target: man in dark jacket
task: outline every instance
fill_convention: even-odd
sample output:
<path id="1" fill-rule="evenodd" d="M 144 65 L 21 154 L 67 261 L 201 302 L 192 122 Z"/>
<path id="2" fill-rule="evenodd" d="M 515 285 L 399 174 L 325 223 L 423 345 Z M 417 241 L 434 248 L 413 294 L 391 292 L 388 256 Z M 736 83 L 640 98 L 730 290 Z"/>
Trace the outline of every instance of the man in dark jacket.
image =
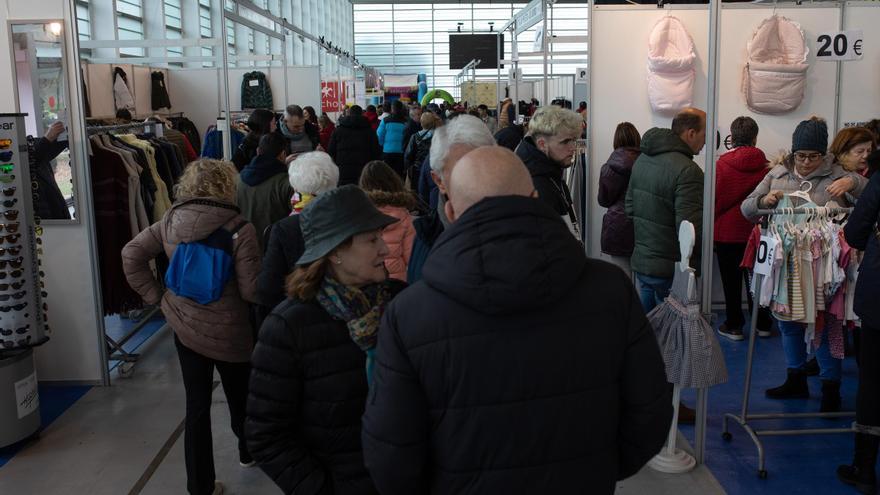
<path id="1" fill-rule="evenodd" d="M 320 145 L 320 132 L 317 126 L 305 119 L 303 109 L 297 105 L 290 105 L 286 107 L 283 120 L 278 124 L 278 132 L 282 134 L 287 141 L 287 163 L 293 161 L 298 155 L 318 149 Z"/>
<path id="2" fill-rule="evenodd" d="M 494 138 L 497 144 L 513 151 L 515 151 L 523 139 L 525 133 L 525 129 L 523 125 L 516 124 L 512 124 L 501 129 L 494 134 Z"/>
<path id="3" fill-rule="evenodd" d="M 574 493 L 613 494 L 616 481 L 634 474 L 661 449 L 671 421 L 670 391 L 656 339 L 627 277 L 613 265 L 586 258 L 581 246 L 546 203 L 533 199 L 535 191 L 527 170 L 511 152 L 500 147 L 481 148 L 465 156 L 452 171 L 446 212 L 454 222 L 437 243 L 424 269 L 424 279 L 397 297 L 387 309 L 379 335 L 376 372 L 364 415 L 362 434 L 365 462 L 379 491 L 384 494 L 553 494 Z"/>
<path id="4" fill-rule="evenodd" d="M 49 128 L 43 137 L 36 139 L 33 146 L 35 168 L 32 172 L 35 180 L 35 187 L 34 215 L 42 219 L 71 219 L 70 213 L 63 195 L 56 181 L 54 169 L 51 162 L 68 147 L 68 141 L 57 139 L 65 130 L 63 122 L 55 122 Z"/>
<path id="5" fill-rule="evenodd" d="M 404 132 L 403 139 L 403 143 L 406 148 L 412 136 L 422 130 L 421 120 L 422 110 L 421 106 L 417 104 L 411 104 L 408 111 L 409 117 Z"/>
<path id="6" fill-rule="evenodd" d="M 340 119 L 336 129 L 331 137 L 328 152 L 340 169 L 339 185 L 354 184 L 358 183 L 363 168 L 369 161 L 381 159 L 382 151 L 376 134 L 363 114 L 362 108 L 357 105 L 350 107 L 348 116 Z"/>
<path id="7" fill-rule="evenodd" d="M 529 170 L 540 199 L 548 204 L 568 225 L 574 235 L 581 240 L 576 216 L 569 188 L 563 179 L 563 170 L 572 165 L 577 141 L 582 131 L 582 118 L 573 111 L 553 106 L 540 108 L 529 122 L 529 132 L 516 149 L 516 153 Z"/>
<path id="8" fill-rule="evenodd" d="M 243 217 L 253 224 L 257 231 L 258 243 L 262 251 L 264 247 L 264 233 L 269 226 L 287 216 L 291 212 L 290 199 L 293 192 L 288 179 L 287 167 L 284 162 L 286 156 L 284 139 L 278 133 L 268 133 L 260 139 L 258 153 L 239 175 L 240 180 L 236 189 L 236 203 Z"/>
<path id="9" fill-rule="evenodd" d="M 701 265 L 701 244 L 704 173 L 692 159 L 704 147 L 706 132 L 706 113 L 697 109 L 685 109 L 674 118 L 671 129 L 653 128 L 646 132 L 641 141 L 641 154 L 634 164 L 625 202 L 626 213 L 633 220 L 635 245 L 631 260 L 632 269 L 640 283 L 640 293 L 645 312 L 649 312 L 667 296 L 672 283 L 674 265 L 680 258 L 678 235 L 679 226 L 684 219 L 692 223 L 697 234 L 690 265 L 699 273 Z"/>

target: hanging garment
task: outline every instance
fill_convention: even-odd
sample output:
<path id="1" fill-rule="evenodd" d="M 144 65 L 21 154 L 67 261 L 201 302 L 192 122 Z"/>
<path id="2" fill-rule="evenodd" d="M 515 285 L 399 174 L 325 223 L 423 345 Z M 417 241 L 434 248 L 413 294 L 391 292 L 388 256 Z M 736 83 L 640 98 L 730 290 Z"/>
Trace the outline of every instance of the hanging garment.
<path id="1" fill-rule="evenodd" d="M 124 70 L 117 66 L 114 70 L 114 81 L 113 85 L 114 95 L 114 101 L 116 110 L 124 109 L 133 110 L 135 109 L 134 99 L 128 85 L 127 76 Z"/>
<path id="2" fill-rule="evenodd" d="M 81 68 L 81 81 L 83 89 L 83 95 L 84 113 L 86 118 L 91 118 L 91 112 L 88 89 L 84 75 L 84 73 Z"/>
<path id="3" fill-rule="evenodd" d="M 255 108 L 273 109 L 273 100 L 271 88 L 264 73 L 259 71 L 254 71 L 244 74 L 241 89 L 241 103 L 242 109 L 257 109 Z"/>
<path id="4" fill-rule="evenodd" d="M 806 60 L 809 49 L 806 43 L 803 30 L 800 25 L 782 16 L 775 15 L 762 22 L 747 45 L 748 58 L 743 73 L 742 89 L 748 108 L 755 112 L 769 114 L 782 114 L 796 109 L 803 100 L 806 82 L 806 73 L 809 67 Z"/>
<path id="5" fill-rule="evenodd" d="M 677 262 L 670 294 L 663 303 L 654 308 L 647 316 L 654 330 L 664 359 L 668 381 L 684 388 L 700 388 L 713 386 L 727 381 L 728 375 L 725 360 L 713 329 L 701 314 L 699 297 L 696 287 L 695 271 L 691 268 L 681 271 Z"/>
<path id="6" fill-rule="evenodd" d="M 650 35 L 647 68 L 648 72 L 647 83 L 649 100 L 653 111 L 661 113 L 674 113 L 692 105 L 693 91 L 696 74 L 694 67 L 696 56 L 693 39 L 679 19 L 672 16 L 664 16 L 655 25 Z"/>
<path id="7" fill-rule="evenodd" d="M 171 108 L 171 105 L 165 82 L 165 77 L 163 72 L 159 71 L 155 71 L 151 73 L 151 106 L 154 111 L 163 108 Z"/>

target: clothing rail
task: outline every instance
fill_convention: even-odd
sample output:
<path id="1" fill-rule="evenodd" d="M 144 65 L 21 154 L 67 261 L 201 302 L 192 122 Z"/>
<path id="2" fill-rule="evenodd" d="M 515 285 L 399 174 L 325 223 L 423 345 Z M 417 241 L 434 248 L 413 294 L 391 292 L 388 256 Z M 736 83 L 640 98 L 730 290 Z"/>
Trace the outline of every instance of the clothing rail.
<path id="1" fill-rule="evenodd" d="M 145 128 L 151 127 L 154 134 L 159 137 L 163 136 L 164 123 L 160 121 L 145 121 L 142 122 L 123 124 L 100 126 L 90 126 L 86 127 L 88 135 L 91 135 L 113 131 L 119 131 L 132 129 Z"/>
<path id="2" fill-rule="evenodd" d="M 758 477 L 765 480 L 768 474 L 765 468 L 765 452 L 759 436 L 794 436 L 798 435 L 852 433 L 854 428 L 823 428 L 762 430 L 754 428 L 749 422 L 763 420 L 826 418 L 835 418 L 854 417 L 856 412 L 814 413 L 771 413 L 749 414 L 749 406 L 752 371 L 757 335 L 756 329 L 758 318 L 759 304 L 764 275 L 756 274 L 753 310 L 752 309 L 746 372 L 740 414 L 726 413 L 723 418 L 722 438 L 726 441 L 731 441 L 732 435 L 729 431 L 729 419 L 733 421 L 744 429 L 756 446 L 758 453 Z M 763 216 L 790 214 L 817 213 L 821 215 L 834 215 L 851 213 L 854 208 L 838 207 L 802 207 L 791 208 L 759 209 L 757 213 Z M 766 222 L 761 228 L 762 236 L 766 231 Z"/>

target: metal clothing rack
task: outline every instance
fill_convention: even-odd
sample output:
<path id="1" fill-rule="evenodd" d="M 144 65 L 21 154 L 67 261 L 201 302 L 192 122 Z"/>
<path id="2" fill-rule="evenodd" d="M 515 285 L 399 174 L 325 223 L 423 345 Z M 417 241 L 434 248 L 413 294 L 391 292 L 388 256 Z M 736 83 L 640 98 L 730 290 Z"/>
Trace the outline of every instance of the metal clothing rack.
<path id="1" fill-rule="evenodd" d="M 157 137 L 163 137 L 164 123 L 160 121 L 145 121 L 142 122 L 123 124 L 99 126 L 90 126 L 86 127 L 88 135 L 92 135 L 114 131 L 119 131 L 143 128 L 148 131 L 152 131 Z"/>
<path id="2" fill-rule="evenodd" d="M 749 405 L 752 370 L 757 333 L 756 329 L 760 304 L 761 290 L 764 275 L 756 274 L 753 310 L 751 316 L 751 322 L 745 379 L 741 409 L 739 414 L 727 413 L 723 416 L 722 427 L 722 438 L 728 442 L 732 439 L 732 435 L 729 431 L 729 419 L 733 421 L 744 429 L 756 446 L 758 453 L 758 477 L 766 480 L 768 473 L 765 468 L 765 452 L 759 436 L 794 436 L 799 435 L 822 434 L 853 433 L 852 427 L 846 428 L 823 428 L 759 430 L 753 427 L 750 423 L 755 421 L 764 420 L 822 418 L 835 418 L 854 417 L 856 412 L 816 413 L 771 413 L 749 414 Z M 797 207 L 795 208 L 759 209 L 756 213 L 761 216 L 771 216 L 777 214 L 792 214 L 817 213 L 821 215 L 834 215 L 851 213 L 853 209 L 841 207 Z M 766 230 L 766 225 L 762 229 L 762 235 Z"/>

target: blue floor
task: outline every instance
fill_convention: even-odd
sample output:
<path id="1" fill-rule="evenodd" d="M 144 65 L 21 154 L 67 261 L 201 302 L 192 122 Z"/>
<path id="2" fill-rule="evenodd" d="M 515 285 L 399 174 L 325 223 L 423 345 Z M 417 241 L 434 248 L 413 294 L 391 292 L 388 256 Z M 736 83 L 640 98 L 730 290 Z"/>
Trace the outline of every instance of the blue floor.
<path id="1" fill-rule="evenodd" d="M 41 430 L 46 428 L 87 392 L 92 386 L 75 386 L 39 385 L 41 424 Z M 134 352 L 160 329 L 166 323 L 160 312 L 156 314 L 136 335 L 123 345 L 123 349 L 130 353 Z M 116 315 L 105 318 L 105 331 L 109 336 L 117 341 L 123 337 L 137 322 Z M 30 441 L 26 440 L 0 449 L 0 468 L 4 465 Z M 108 364 L 110 372 L 122 362 L 111 359 Z"/>
<path id="2" fill-rule="evenodd" d="M 706 464 L 728 494 L 854 494 L 855 490 L 840 483 L 836 478 L 835 471 L 838 464 L 852 462 L 853 434 L 844 434 L 760 437 L 764 446 L 768 478 L 762 480 L 757 477 L 757 449 L 745 431 L 732 421 L 728 425 L 733 437 L 729 443 L 721 439 L 723 413 L 740 413 L 748 347 L 748 341 L 734 342 L 719 336 L 729 372 L 729 382 L 709 390 L 709 412 L 706 443 Z M 780 335 L 775 330 L 773 337 L 758 339 L 753 370 L 749 413 L 795 412 L 818 412 L 821 394 L 819 377 L 809 377 L 811 398 L 803 400 L 773 400 L 764 398 L 764 390 L 781 384 L 785 378 L 785 366 Z M 832 428 L 849 426 L 855 418 L 845 418 L 838 420 L 814 419 L 757 421 L 751 424 L 756 429 L 805 428 Z M 844 411 L 854 411 L 857 382 L 857 370 L 854 357 L 844 360 L 842 394 Z M 694 407 L 696 393 L 690 390 L 682 393 L 687 406 Z M 694 439 L 694 427 L 684 426 L 680 429 L 693 445 Z M 723 321 L 723 312 L 717 321 Z"/>

